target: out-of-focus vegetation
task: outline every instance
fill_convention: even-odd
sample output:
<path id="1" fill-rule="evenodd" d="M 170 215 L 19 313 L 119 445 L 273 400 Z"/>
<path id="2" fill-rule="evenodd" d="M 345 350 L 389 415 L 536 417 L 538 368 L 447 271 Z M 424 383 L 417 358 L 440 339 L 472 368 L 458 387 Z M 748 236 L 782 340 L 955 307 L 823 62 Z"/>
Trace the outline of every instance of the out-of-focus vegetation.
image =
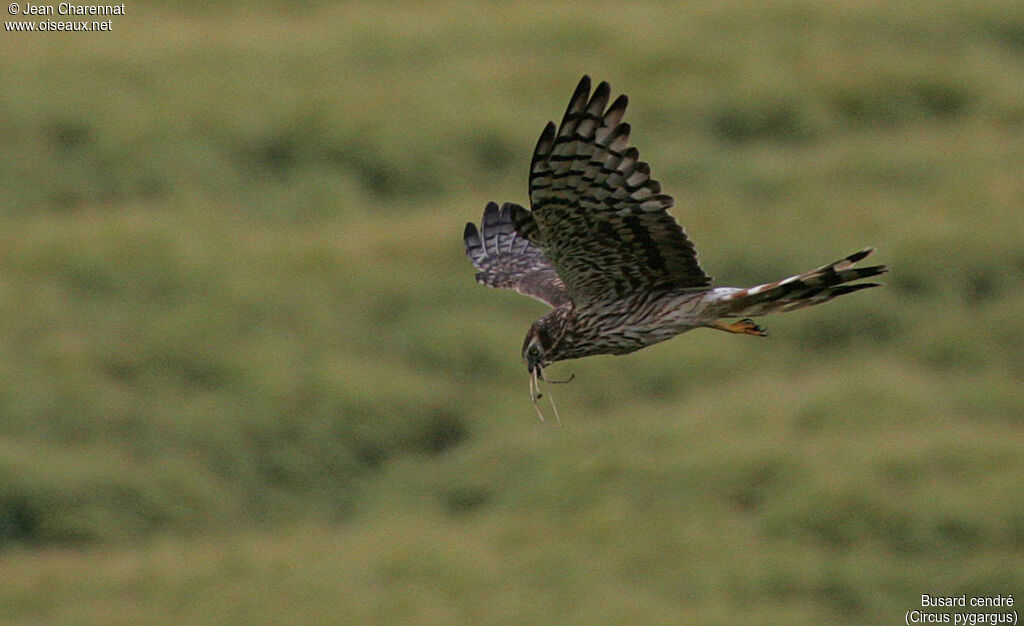
<path id="1" fill-rule="evenodd" d="M 131 3 L 111 33 L 0 33 L 0 619 L 34 623 L 895 623 L 926 594 L 1024 594 L 1024 218 L 1024 6 L 1014 0 L 683 3 L 217 3 Z M 535 301 L 475 286 L 459 236 L 488 200 L 524 202 L 528 156 L 545 120 L 557 118 L 583 72 L 630 94 L 633 135 L 720 285 L 783 278 L 871 244 L 893 269 L 886 287 L 764 322 L 772 336 L 762 340 L 698 331 L 627 357 L 604 357 L 559 365 L 552 375 L 578 374 L 573 385 L 555 388 L 564 426 L 537 424 L 518 351 L 527 326 L 544 308 Z"/>

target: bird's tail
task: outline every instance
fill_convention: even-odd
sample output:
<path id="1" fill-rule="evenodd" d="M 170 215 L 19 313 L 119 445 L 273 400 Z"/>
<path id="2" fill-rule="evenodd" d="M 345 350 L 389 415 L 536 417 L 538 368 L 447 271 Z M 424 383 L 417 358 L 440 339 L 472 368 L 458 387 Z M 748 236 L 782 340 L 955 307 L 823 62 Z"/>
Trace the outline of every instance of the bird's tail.
<path id="1" fill-rule="evenodd" d="M 866 248 L 849 256 L 811 271 L 781 280 L 727 293 L 719 298 L 721 317 L 750 317 L 779 312 L 787 312 L 829 301 L 835 297 L 867 288 L 880 286 L 879 282 L 848 284 L 854 281 L 882 274 L 889 270 L 885 265 L 857 268 L 853 266 L 872 253 L 874 248 Z"/>

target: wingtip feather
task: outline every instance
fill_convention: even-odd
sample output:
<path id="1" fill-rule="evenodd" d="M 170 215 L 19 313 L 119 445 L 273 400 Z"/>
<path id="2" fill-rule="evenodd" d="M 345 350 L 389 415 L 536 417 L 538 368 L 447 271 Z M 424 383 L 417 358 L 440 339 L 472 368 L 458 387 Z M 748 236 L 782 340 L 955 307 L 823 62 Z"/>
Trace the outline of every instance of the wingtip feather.
<path id="1" fill-rule="evenodd" d="M 484 211 L 482 222 L 482 230 L 486 231 L 490 227 L 498 224 L 500 220 L 500 207 L 494 202 L 489 202 Z"/>
<path id="2" fill-rule="evenodd" d="M 542 162 L 549 156 L 554 145 L 554 140 L 557 128 L 553 121 L 549 121 L 545 126 L 540 135 L 536 144 L 531 164 L 531 171 L 538 162 Z"/>
<path id="3" fill-rule="evenodd" d="M 467 256 L 476 267 L 477 265 L 477 257 L 483 246 L 483 241 L 475 224 L 468 222 L 464 230 L 464 236 L 465 252 Z"/>
<path id="4" fill-rule="evenodd" d="M 584 75 L 578 84 L 570 100 L 563 119 L 563 123 L 577 110 L 581 111 L 585 108 L 589 98 L 591 87 L 591 81 L 589 75 Z"/>

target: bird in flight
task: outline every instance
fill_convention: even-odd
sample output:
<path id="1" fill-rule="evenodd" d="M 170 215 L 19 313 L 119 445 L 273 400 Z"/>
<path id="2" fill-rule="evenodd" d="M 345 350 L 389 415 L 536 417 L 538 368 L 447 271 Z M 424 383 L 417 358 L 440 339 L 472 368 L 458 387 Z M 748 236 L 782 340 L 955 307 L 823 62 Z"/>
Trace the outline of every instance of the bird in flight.
<path id="1" fill-rule="evenodd" d="M 698 263 L 695 247 L 668 210 L 674 201 L 651 176 L 651 168 L 629 144 L 631 125 L 621 122 L 629 99 L 621 94 L 609 106 L 610 86 L 602 81 L 591 94 L 591 79 L 582 77 L 558 126 L 549 121 L 539 138 L 529 168 L 530 211 L 514 203 L 487 204 L 480 227 L 468 222 L 463 233 L 468 257 L 477 270 L 476 281 L 490 287 L 511 289 L 544 302 L 554 308 L 532 324 L 523 342 L 522 355 L 529 374 L 531 399 L 541 421 L 539 381 L 552 382 L 544 377 L 544 368 L 555 362 L 601 354 L 627 354 L 696 328 L 709 328 L 739 334 L 765 336 L 767 332 L 750 317 L 805 308 L 862 289 L 881 286 L 873 282 L 853 282 L 889 271 L 886 266 L 854 267 L 874 250 L 870 247 L 813 270 L 781 280 L 747 288 L 715 287 Z"/>

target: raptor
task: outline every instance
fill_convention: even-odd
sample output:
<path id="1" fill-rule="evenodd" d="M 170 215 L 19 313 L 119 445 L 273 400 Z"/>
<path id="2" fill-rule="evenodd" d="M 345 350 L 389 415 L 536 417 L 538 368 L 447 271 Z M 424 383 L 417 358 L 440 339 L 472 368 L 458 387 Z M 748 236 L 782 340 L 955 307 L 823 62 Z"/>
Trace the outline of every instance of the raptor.
<path id="1" fill-rule="evenodd" d="M 873 282 L 854 282 L 887 272 L 887 266 L 854 267 L 874 250 L 867 248 L 819 268 L 780 280 L 747 288 L 714 286 L 699 264 L 695 247 L 669 211 L 674 201 L 651 176 L 651 168 L 629 144 L 631 127 L 622 121 L 629 99 L 621 94 L 609 106 L 610 86 L 603 81 L 591 92 L 591 79 L 582 77 L 558 126 L 549 121 L 541 134 L 531 160 L 529 175 L 530 210 L 512 203 L 486 205 L 480 227 L 468 222 L 464 232 L 466 253 L 478 272 L 475 279 L 486 286 L 511 289 L 549 304 L 553 309 L 533 323 L 525 338 L 521 352 L 531 378 L 530 393 L 536 409 L 545 367 L 557 361 L 602 354 L 627 354 L 696 328 L 709 328 L 739 334 L 763 336 L 767 333 L 750 318 L 767 314 L 792 311 L 828 301 L 836 297 L 880 285 Z"/>

